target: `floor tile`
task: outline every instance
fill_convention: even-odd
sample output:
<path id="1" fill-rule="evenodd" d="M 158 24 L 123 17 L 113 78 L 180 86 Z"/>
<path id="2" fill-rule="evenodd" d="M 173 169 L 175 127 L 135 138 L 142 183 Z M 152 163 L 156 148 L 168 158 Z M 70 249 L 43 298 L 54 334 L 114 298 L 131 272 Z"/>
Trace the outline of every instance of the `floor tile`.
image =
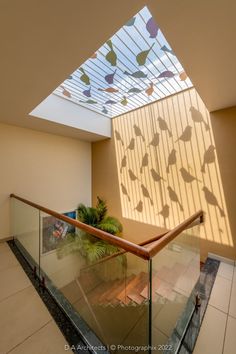
<path id="1" fill-rule="evenodd" d="M 229 314 L 231 316 L 235 318 L 236 318 L 236 282 L 233 282 L 232 287 L 231 295 L 230 299 Z"/>
<path id="2" fill-rule="evenodd" d="M 16 265 L 18 266 L 13 266 L 1 271 L 0 272 L 0 282 L 1 286 L 0 297 L 0 301 L 16 293 L 21 290 L 25 289 L 31 285 L 30 281 L 20 266 Z"/>
<path id="3" fill-rule="evenodd" d="M 2 252 L 9 251 L 10 251 L 10 248 L 6 242 L 0 242 L 0 254 L 2 254 Z"/>
<path id="4" fill-rule="evenodd" d="M 208 305 L 204 319 L 201 328 L 196 344 L 194 349 L 193 354 L 222 354 L 225 330 L 227 315 L 216 309 Z"/>
<path id="5" fill-rule="evenodd" d="M 231 288 L 231 281 L 227 279 L 220 276 L 217 276 L 213 287 L 209 302 L 209 304 L 226 313 L 228 313 Z"/>
<path id="6" fill-rule="evenodd" d="M 183 297 L 183 302 L 180 301 L 175 303 L 176 302 L 168 302 L 163 306 L 161 310 L 153 320 L 153 326 L 164 334 L 169 337 L 171 334 L 176 325 L 177 321 L 179 318 L 186 304 L 186 299 L 187 298 Z"/>
<path id="7" fill-rule="evenodd" d="M 13 253 L 12 253 L 10 249 L 4 248 L 1 250 L 0 251 L 0 271 L 1 271 L 8 268 L 9 267 L 17 265 L 19 265 L 19 264 L 16 258 Z"/>
<path id="8" fill-rule="evenodd" d="M 220 276 L 225 278 L 229 280 L 232 280 L 233 277 L 234 267 L 233 265 L 227 263 L 221 262 L 218 270 L 217 276 Z"/>
<path id="9" fill-rule="evenodd" d="M 226 332 L 224 348 L 223 354 L 232 354 L 236 352 L 236 319 L 229 316 L 227 322 Z"/>
<path id="10" fill-rule="evenodd" d="M 54 321 L 52 321 L 40 329 L 35 333 L 24 341 L 24 342 L 20 344 L 11 351 L 10 350 L 10 354 L 30 354 L 34 353 L 41 354 L 59 354 L 72 353 L 71 349 L 65 351 L 65 345 L 69 345 L 67 343 Z"/>
<path id="11" fill-rule="evenodd" d="M 0 354 L 5 354 L 28 337 L 34 333 L 51 320 L 51 316 L 38 295 L 34 288 L 31 286 L 0 302 Z"/>

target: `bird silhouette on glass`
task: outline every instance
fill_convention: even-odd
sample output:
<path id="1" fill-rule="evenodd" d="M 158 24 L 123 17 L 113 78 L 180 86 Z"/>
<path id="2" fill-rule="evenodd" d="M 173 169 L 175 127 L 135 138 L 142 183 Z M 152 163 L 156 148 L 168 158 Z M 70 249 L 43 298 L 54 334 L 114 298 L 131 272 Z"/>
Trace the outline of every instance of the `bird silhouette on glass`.
<path id="1" fill-rule="evenodd" d="M 88 89 L 83 91 L 82 93 L 87 97 L 91 97 L 91 87 Z"/>
<path id="2" fill-rule="evenodd" d="M 67 97 L 70 98 L 71 98 L 71 93 L 66 89 L 65 88 L 63 85 L 59 86 L 63 89 L 62 94 Z"/>
<path id="3" fill-rule="evenodd" d="M 79 102 L 80 102 L 88 104 L 97 104 L 98 102 L 94 100 L 90 99 L 86 99 L 88 100 L 79 100 Z"/>
<path id="4" fill-rule="evenodd" d="M 119 92 L 119 90 L 115 88 L 111 87 L 106 87 L 108 88 L 98 88 L 99 91 L 110 93 L 114 93 Z"/>
<path id="5" fill-rule="evenodd" d="M 135 210 L 136 210 L 141 213 L 143 210 L 143 202 L 140 200 L 134 209 Z"/>
<path id="6" fill-rule="evenodd" d="M 145 153 L 142 159 L 142 161 L 140 169 L 140 173 L 142 174 L 143 172 L 143 168 L 147 166 L 148 166 L 148 155 L 149 157 L 148 153 Z"/>
<path id="7" fill-rule="evenodd" d="M 123 167 L 124 169 L 127 165 L 127 159 L 126 155 L 124 155 L 121 162 L 120 173 L 122 173 Z"/>
<path id="8" fill-rule="evenodd" d="M 188 76 L 187 77 L 186 71 L 185 73 L 184 71 L 180 73 L 179 76 L 180 80 L 183 81 L 187 80 Z"/>
<path id="9" fill-rule="evenodd" d="M 159 139 L 160 141 L 159 136 L 161 135 L 157 132 L 155 133 L 154 134 L 154 135 L 151 141 L 148 146 L 150 146 L 157 147 L 159 144 Z"/>
<path id="10" fill-rule="evenodd" d="M 175 75 L 172 71 L 168 70 L 164 71 L 163 72 L 159 74 L 157 78 L 160 78 L 158 79 L 163 78 L 173 78 Z"/>
<path id="11" fill-rule="evenodd" d="M 187 142 L 191 140 L 192 134 L 192 127 L 188 125 L 187 125 L 180 137 L 174 142 L 176 142 L 180 140 L 184 142 Z"/>
<path id="12" fill-rule="evenodd" d="M 205 185 L 202 189 L 204 193 L 205 197 L 206 200 L 208 204 L 212 205 L 218 208 L 220 213 L 221 217 L 225 217 L 225 215 L 224 210 L 220 207 L 216 197 L 215 196 Z"/>
<path id="13" fill-rule="evenodd" d="M 146 28 L 149 33 L 149 38 L 156 38 L 156 37 L 158 33 L 159 28 L 156 23 L 153 17 L 152 17 L 147 21 L 146 26 Z"/>
<path id="14" fill-rule="evenodd" d="M 78 69 L 82 72 L 82 76 L 81 74 L 80 79 L 84 84 L 89 85 L 90 85 L 90 80 L 89 76 L 85 73 L 85 71 L 82 67 Z"/>
<path id="15" fill-rule="evenodd" d="M 143 142 L 145 142 L 145 139 L 142 133 L 140 128 L 136 125 L 134 124 L 133 126 L 135 134 L 137 137 L 142 137 Z"/>
<path id="16" fill-rule="evenodd" d="M 128 146 L 127 146 L 126 150 L 132 150 L 130 151 L 134 150 L 135 144 L 135 140 L 136 139 L 132 138 L 131 139 Z"/>
<path id="17" fill-rule="evenodd" d="M 198 123 L 203 123 L 205 127 L 205 130 L 208 131 L 210 129 L 209 124 L 205 121 L 201 112 L 194 107 L 193 106 L 189 109 L 191 113 L 191 115 L 193 122 Z"/>
<path id="18" fill-rule="evenodd" d="M 170 166 L 176 164 L 177 159 L 176 158 L 176 150 L 174 149 L 173 148 L 168 157 L 168 164 L 166 170 L 167 173 L 169 173 L 169 170 Z"/>
<path id="19" fill-rule="evenodd" d="M 145 93 L 149 96 L 151 96 L 153 94 L 154 90 L 154 84 L 151 82 L 149 87 L 145 90 Z"/>
<path id="20" fill-rule="evenodd" d="M 125 25 L 126 26 L 128 26 L 129 27 L 134 25 L 136 18 L 134 17 L 130 19 Z"/>
<path id="21" fill-rule="evenodd" d="M 126 106 L 128 104 L 128 100 L 127 100 L 126 96 L 123 96 L 123 99 L 119 102 L 124 106 Z"/>
<path id="22" fill-rule="evenodd" d="M 161 47 L 161 50 L 165 52 L 169 53 L 173 55 L 175 55 L 172 49 L 169 48 L 165 45 Z"/>
<path id="23" fill-rule="evenodd" d="M 117 104 L 117 101 L 115 101 L 110 99 L 108 100 L 103 104 L 111 104 L 114 105 L 112 104 Z"/>
<path id="24" fill-rule="evenodd" d="M 215 162 L 215 147 L 212 145 L 211 144 L 207 150 L 206 150 L 204 154 L 203 163 L 201 168 L 201 172 L 205 173 L 205 168 L 206 164 L 210 164 Z"/>
<path id="25" fill-rule="evenodd" d="M 147 57 L 149 53 L 153 47 L 155 43 L 153 43 L 150 47 L 149 49 L 141 51 L 140 53 L 136 55 L 136 60 L 139 66 L 145 65 L 147 58 Z"/>
<path id="26" fill-rule="evenodd" d="M 153 168 L 150 170 L 153 180 L 156 182 L 160 182 L 161 180 L 165 181 L 163 177 L 161 177 Z"/>
<path id="27" fill-rule="evenodd" d="M 177 203 L 179 206 L 181 211 L 183 211 L 183 206 L 182 206 L 176 193 L 170 186 L 167 187 L 169 194 L 170 200 Z"/>
<path id="28" fill-rule="evenodd" d="M 139 70 L 137 71 L 136 71 L 132 73 L 128 72 L 129 71 L 124 71 L 124 74 L 128 76 L 130 76 L 134 78 L 147 78 L 147 73 L 146 75 L 143 71 Z"/>
<path id="29" fill-rule="evenodd" d="M 149 192 L 146 187 L 142 184 L 141 183 L 141 187 L 143 195 L 143 196 L 149 199 L 152 206 L 153 206 L 153 201 L 151 197 L 150 196 Z"/>
<path id="30" fill-rule="evenodd" d="M 103 106 L 102 113 L 107 114 L 108 114 L 108 109 L 107 111 L 106 107 Z"/>
<path id="31" fill-rule="evenodd" d="M 159 123 L 159 126 L 160 130 L 164 131 L 168 131 L 169 135 L 169 137 L 172 137 L 172 134 L 169 128 L 168 127 L 167 123 L 166 122 L 163 118 L 159 117 L 157 119 Z"/>
<path id="32" fill-rule="evenodd" d="M 170 209 L 169 205 L 165 204 L 162 209 L 158 214 L 158 215 L 162 215 L 163 219 L 164 217 L 164 223 L 166 218 L 167 219 L 169 216 L 169 207 Z"/>
<path id="33" fill-rule="evenodd" d="M 129 176 L 131 181 L 135 181 L 139 179 L 138 178 L 130 168 L 128 171 Z"/>
<path id="34" fill-rule="evenodd" d="M 123 183 L 121 183 L 121 187 L 122 193 L 126 196 L 127 196 L 129 202 L 130 202 L 130 198 L 128 194 L 128 192 L 126 188 Z"/>
<path id="35" fill-rule="evenodd" d="M 109 84 L 113 84 L 114 80 L 114 75 L 115 77 L 116 69 L 113 73 L 109 74 L 108 74 L 104 77 L 105 81 Z"/>
<path id="36" fill-rule="evenodd" d="M 114 131 L 115 133 L 116 140 L 121 142 L 122 146 L 124 146 L 124 143 L 122 138 L 120 134 L 117 130 Z"/>
<path id="37" fill-rule="evenodd" d="M 109 51 L 106 55 L 105 58 L 112 66 L 116 66 L 117 62 L 117 56 L 113 48 L 113 44 L 111 40 L 109 40 L 105 43 L 109 46 Z"/>
<path id="38" fill-rule="evenodd" d="M 142 90 L 138 88 L 134 87 L 130 89 L 129 88 L 128 93 L 138 93 L 142 92 Z"/>
<path id="39" fill-rule="evenodd" d="M 192 175 L 183 167 L 181 167 L 180 170 L 181 175 L 183 179 L 186 183 L 190 183 L 194 181 L 194 180 L 199 182 L 203 182 L 201 181 Z"/>

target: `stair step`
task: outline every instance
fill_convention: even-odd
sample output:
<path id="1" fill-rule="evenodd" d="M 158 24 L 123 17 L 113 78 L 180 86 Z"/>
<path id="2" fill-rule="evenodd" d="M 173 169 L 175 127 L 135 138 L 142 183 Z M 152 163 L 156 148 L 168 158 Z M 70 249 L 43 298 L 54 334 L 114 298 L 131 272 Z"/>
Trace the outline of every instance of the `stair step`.
<path id="1" fill-rule="evenodd" d="M 123 279 L 121 280 L 117 280 L 110 282 L 110 285 L 107 290 L 103 292 L 104 293 L 100 296 L 99 300 L 99 304 L 100 303 L 106 302 L 107 304 L 107 298 L 110 293 L 116 289 L 119 284 L 123 283 Z"/>
<path id="2" fill-rule="evenodd" d="M 141 295 L 141 293 L 146 286 L 147 286 L 148 282 L 148 274 L 146 273 L 144 273 L 142 278 L 132 290 L 127 296 L 133 301 L 137 303 L 138 304 L 140 304 L 144 302 L 144 298 Z"/>
<path id="3" fill-rule="evenodd" d="M 152 295 L 153 299 L 155 297 L 156 291 L 160 285 L 161 283 L 161 281 L 155 274 L 152 279 Z M 142 292 L 139 294 L 146 299 L 147 299 L 149 294 L 148 295 L 149 289 L 149 284 L 147 284 L 144 288 Z"/>
<path id="4" fill-rule="evenodd" d="M 99 299 L 102 294 L 110 287 L 110 282 L 103 282 L 97 287 L 89 293 L 88 298 L 91 304 L 94 305 L 99 303 Z"/>
<path id="5" fill-rule="evenodd" d="M 126 287 L 135 277 L 135 275 L 132 275 L 127 278 L 122 280 L 119 285 L 118 283 L 116 288 L 115 288 L 107 295 L 106 300 L 111 302 L 112 304 L 116 304 L 120 303 L 120 300 L 116 298 L 118 294 L 125 289 L 125 285 Z"/>
<path id="6" fill-rule="evenodd" d="M 118 294 L 116 298 L 125 304 L 127 304 L 132 300 L 128 298 L 128 294 L 131 293 L 135 292 L 135 287 L 142 281 L 144 276 L 146 276 L 146 273 L 142 272 L 140 274 L 136 275 L 134 279 L 127 285 L 126 285 L 125 289 L 124 289 Z"/>

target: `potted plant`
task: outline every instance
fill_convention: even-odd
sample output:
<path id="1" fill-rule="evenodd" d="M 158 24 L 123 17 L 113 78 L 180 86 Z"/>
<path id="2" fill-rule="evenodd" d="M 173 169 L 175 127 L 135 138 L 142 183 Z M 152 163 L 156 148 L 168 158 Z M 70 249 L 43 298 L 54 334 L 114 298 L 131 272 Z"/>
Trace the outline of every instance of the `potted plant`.
<path id="1" fill-rule="evenodd" d="M 72 253 L 79 253 L 84 257 L 86 262 L 88 265 L 95 264 L 101 259 L 114 254 L 120 251 L 119 248 L 106 241 L 100 239 L 82 230 L 77 229 L 75 233 L 67 235 L 66 239 L 61 242 L 58 246 L 57 251 L 58 259 Z M 121 236 L 122 226 L 117 218 L 107 215 L 107 206 L 105 201 L 97 196 L 97 202 L 96 207 L 88 207 L 83 204 L 79 204 L 77 211 L 77 219 L 81 222 L 117 236 Z M 123 255 L 118 255 L 113 258 L 103 262 L 99 262 L 99 265 L 95 267 L 100 270 L 100 273 L 104 273 L 103 277 L 107 278 L 112 278 L 112 274 L 118 275 L 126 266 L 126 257 Z M 116 270 L 112 267 L 116 266 Z"/>

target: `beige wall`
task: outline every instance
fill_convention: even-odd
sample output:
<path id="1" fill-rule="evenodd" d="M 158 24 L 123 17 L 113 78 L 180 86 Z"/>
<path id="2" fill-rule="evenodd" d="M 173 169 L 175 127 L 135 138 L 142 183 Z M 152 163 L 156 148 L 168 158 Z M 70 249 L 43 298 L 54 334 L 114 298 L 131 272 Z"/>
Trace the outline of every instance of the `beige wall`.
<path id="1" fill-rule="evenodd" d="M 189 90 L 113 119 L 113 137 L 111 141 L 96 142 L 92 145 L 93 175 L 93 203 L 97 194 L 107 199 L 111 213 L 121 218 L 124 228 L 125 237 L 137 242 L 160 232 L 160 227 L 171 229 L 196 211 L 202 209 L 206 214 L 206 220 L 200 231 L 201 239 L 201 255 L 204 260 L 208 252 L 213 252 L 231 258 L 236 258 L 236 226 L 233 210 L 235 201 L 233 184 L 235 180 L 235 168 L 232 164 L 232 153 L 234 145 L 233 134 L 235 126 L 234 120 L 235 110 L 227 110 L 210 115 L 195 89 Z M 193 127 L 188 142 L 179 139 L 187 126 Z M 176 152 L 176 162 L 167 169 L 169 155 L 174 148 Z M 158 117 L 162 118 L 167 124 L 169 132 L 162 130 L 159 124 Z M 159 142 L 158 146 L 149 145 L 155 133 L 159 133 Z M 164 179 L 155 182 L 150 169 L 154 170 Z M 213 156 L 207 158 L 206 152 L 212 144 L 215 148 Z M 148 153 L 148 164 L 140 170 L 144 155 Z M 143 138 L 135 134 L 134 124 L 140 128 Z M 170 212 L 163 217 L 162 213 L 164 204 L 168 206 Z M 142 189 L 142 184 L 148 191 L 150 198 L 144 197 Z M 133 138 L 135 142 L 133 149 L 126 149 Z M 126 166 L 121 169 L 123 157 L 126 156 Z M 133 172 L 138 179 L 132 180 L 129 170 Z M 173 201 L 173 192 L 177 195 L 179 203 Z M 121 139 L 114 136 L 114 130 L 120 134 Z M 140 201 L 142 205 L 140 209 L 135 209 Z M 205 171 L 201 168 L 206 158 Z M 121 185 L 127 189 L 127 196 L 122 189 Z M 169 193 L 168 186 L 174 191 Z M 193 181 L 188 180 L 192 175 Z"/>
<path id="2" fill-rule="evenodd" d="M 91 144 L 77 140 L 31 130 L 8 125 L 0 124 L 0 238 L 4 238 L 10 236 L 10 211 L 9 194 L 14 193 L 42 205 L 60 212 L 70 211 L 76 208 L 79 202 L 91 205 Z"/>
<path id="3" fill-rule="evenodd" d="M 157 235 L 164 230 L 156 225 L 151 225 L 127 218 L 122 213 L 120 191 L 119 189 L 118 172 L 116 160 L 115 143 L 114 138 L 94 143 L 92 145 L 92 197 L 93 205 L 95 205 L 97 196 L 104 198 L 107 201 L 108 205 L 109 214 L 118 218 L 122 223 L 124 230 L 124 237 L 132 241 L 137 243 Z"/>

